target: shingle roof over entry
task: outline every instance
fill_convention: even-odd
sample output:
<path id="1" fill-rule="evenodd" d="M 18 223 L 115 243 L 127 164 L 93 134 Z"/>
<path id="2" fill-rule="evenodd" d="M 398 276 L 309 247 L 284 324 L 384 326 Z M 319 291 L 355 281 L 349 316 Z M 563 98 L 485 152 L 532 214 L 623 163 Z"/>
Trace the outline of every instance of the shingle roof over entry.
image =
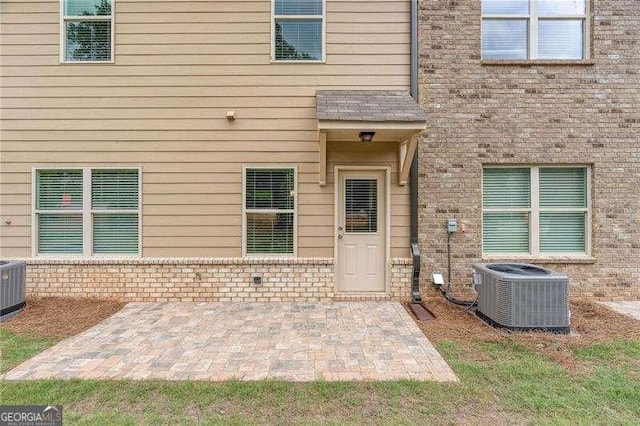
<path id="1" fill-rule="evenodd" d="M 361 121 L 377 121 L 414 122 L 427 120 L 426 114 L 409 94 L 408 92 L 402 91 L 376 90 L 318 90 L 316 94 L 317 119 L 322 120 Z"/>

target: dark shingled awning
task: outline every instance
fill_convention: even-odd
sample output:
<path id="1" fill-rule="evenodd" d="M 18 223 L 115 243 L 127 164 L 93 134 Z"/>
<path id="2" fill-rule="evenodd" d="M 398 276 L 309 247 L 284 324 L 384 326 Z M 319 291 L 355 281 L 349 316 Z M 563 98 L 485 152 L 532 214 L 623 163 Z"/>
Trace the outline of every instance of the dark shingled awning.
<path id="1" fill-rule="evenodd" d="M 384 122 L 423 122 L 427 120 L 426 114 L 406 91 L 378 90 L 318 90 L 316 94 L 316 107 L 318 120 L 357 121 Z"/>

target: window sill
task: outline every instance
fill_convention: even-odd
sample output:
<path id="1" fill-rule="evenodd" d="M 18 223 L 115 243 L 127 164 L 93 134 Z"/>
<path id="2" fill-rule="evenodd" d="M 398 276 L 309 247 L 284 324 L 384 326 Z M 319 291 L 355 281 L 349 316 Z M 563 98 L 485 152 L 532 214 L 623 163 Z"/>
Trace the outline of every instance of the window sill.
<path id="1" fill-rule="evenodd" d="M 277 60 L 271 59 L 271 64 L 325 64 L 327 60 Z"/>
<path id="2" fill-rule="evenodd" d="M 537 66 L 541 65 L 548 66 L 590 66 L 595 65 L 595 61 L 590 59 L 576 60 L 528 60 L 510 60 L 490 59 L 480 61 L 481 65 L 495 66 L 500 65 L 532 66 Z"/>
<path id="3" fill-rule="evenodd" d="M 60 65 L 100 65 L 100 64 L 104 65 L 115 64 L 115 60 L 112 60 L 108 61 L 60 61 Z"/>
<path id="4" fill-rule="evenodd" d="M 524 263 L 543 264 L 594 264 L 598 261 L 595 257 L 587 256 L 570 256 L 551 256 L 545 257 L 523 256 L 483 256 L 481 260 L 483 263 L 512 262 Z"/>

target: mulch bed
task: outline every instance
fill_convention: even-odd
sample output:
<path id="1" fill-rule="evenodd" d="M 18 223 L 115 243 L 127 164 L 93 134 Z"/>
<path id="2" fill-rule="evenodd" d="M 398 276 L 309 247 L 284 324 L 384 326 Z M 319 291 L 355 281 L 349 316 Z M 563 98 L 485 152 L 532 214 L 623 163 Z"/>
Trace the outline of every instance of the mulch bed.
<path id="1" fill-rule="evenodd" d="M 640 321 L 613 311 L 593 302 L 577 300 L 570 302 L 572 335 L 562 335 L 540 332 L 514 332 L 491 327 L 476 317 L 474 312 L 448 302 L 444 298 L 437 296 L 424 299 L 424 305 L 434 313 L 437 319 L 433 321 L 417 322 L 429 340 L 435 343 L 446 341 L 453 341 L 465 348 L 468 357 L 473 358 L 481 354 L 475 344 L 479 342 L 506 342 L 511 341 L 523 344 L 535 352 L 549 357 L 567 368 L 572 368 L 577 364 L 572 350 L 582 347 L 619 339 L 640 339 Z"/>
<path id="2" fill-rule="evenodd" d="M 27 305 L 18 315 L 0 324 L 0 327 L 18 335 L 29 335 L 42 338 L 51 337 L 61 339 L 75 335 L 93 326 L 117 312 L 125 305 L 121 301 L 89 298 L 62 298 L 44 297 L 42 298 L 27 298 Z"/>

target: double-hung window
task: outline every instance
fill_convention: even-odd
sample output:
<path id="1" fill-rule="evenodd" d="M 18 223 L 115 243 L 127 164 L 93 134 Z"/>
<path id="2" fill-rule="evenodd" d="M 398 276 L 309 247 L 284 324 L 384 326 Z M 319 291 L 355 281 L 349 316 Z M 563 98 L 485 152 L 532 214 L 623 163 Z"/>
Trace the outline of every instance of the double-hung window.
<path id="1" fill-rule="evenodd" d="M 588 0 L 482 0 L 482 59 L 525 60 L 579 60 L 587 58 L 588 44 Z"/>
<path id="2" fill-rule="evenodd" d="M 325 56 L 324 48 L 325 42 L 325 0 L 272 0 L 272 60 L 277 61 L 312 61 L 319 62 L 324 60 Z"/>
<path id="3" fill-rule="evenodd" d="M 488 255 L 523 255 L 542 256 L 565 255 L 588 255 L 589 223 L 589 169 L 585 167 L 557 167 L 486 167 L 483 171 L 483 254 Z"/>
<path id="4" fill-rule="evenodd" d="M 61 0 L 61 62 L 113 62 L 113 0 Z"/>
<path id="5" fill-rule="evenodd" d="M 35 237 L 35 255 L 134 255 L 139 254 L 140 224 L 139 200 L 140 196 L 140 175 L 138 169 L 40 169 L 35 171 L 34 215 Z"/>
<path id="6" fill-rule="evenodd" d="M 296 232 L 295 201 L 296 175 L 294 168 L 244 168 L 244 255 L 294 255 Z"/>

